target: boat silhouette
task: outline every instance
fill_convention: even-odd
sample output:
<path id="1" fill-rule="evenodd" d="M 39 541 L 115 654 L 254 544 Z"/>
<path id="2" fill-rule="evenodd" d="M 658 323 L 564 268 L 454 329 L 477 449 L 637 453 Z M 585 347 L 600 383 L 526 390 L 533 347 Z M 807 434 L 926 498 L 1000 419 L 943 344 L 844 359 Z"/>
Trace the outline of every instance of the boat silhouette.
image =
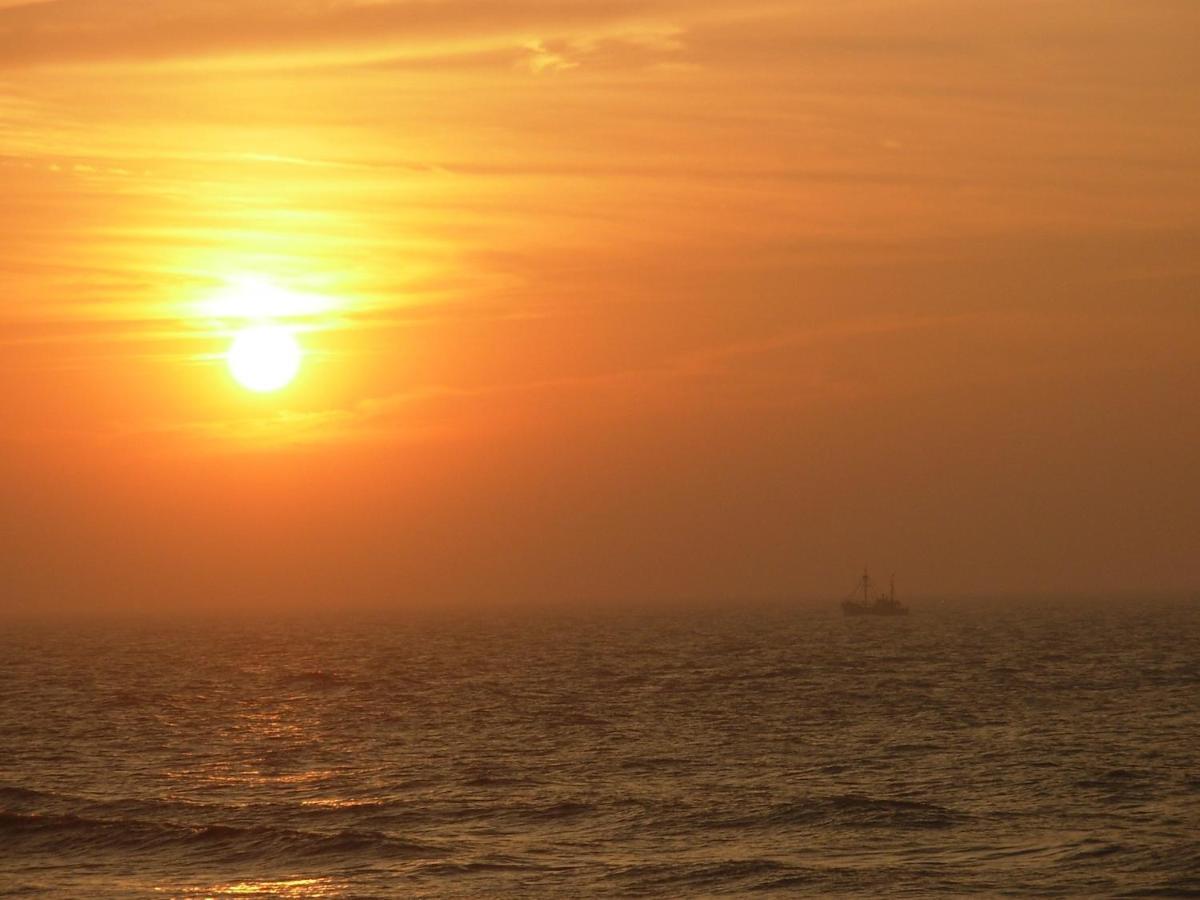
<path id="1" fill-rule="evenodd" d="M 908 608 L 895 599 L 894 575 L 892 575 L 888 593 L 878 593 L 872 601 L 871 596 L 872 581 L 865 566 L 862 579 L 851 595 L 841 602 L 842 611 L 847 616 L 893 616 L 908 615 Z M 861 590 L 862 600 L 858 599 L 858 595 Z"/>

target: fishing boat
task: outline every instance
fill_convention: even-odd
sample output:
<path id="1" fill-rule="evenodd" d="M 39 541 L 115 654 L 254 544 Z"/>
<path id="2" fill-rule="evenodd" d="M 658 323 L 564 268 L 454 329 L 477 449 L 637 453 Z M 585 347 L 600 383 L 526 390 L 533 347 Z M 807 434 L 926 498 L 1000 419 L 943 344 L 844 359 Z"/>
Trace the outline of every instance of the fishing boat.
<path id="1" fill-rule="evenodd" d="M 861 581 L 852 594 L 841 602 L 841 607 L 845 616 L 893 616 L 908 615 L 908 608 L 895 599 L 894 574 L 891 579 L 888 592 L 878 594 L 871 600 L 872 581 L 865 566 Z M 861 600 L 858 598 L 861 591 Z"/>

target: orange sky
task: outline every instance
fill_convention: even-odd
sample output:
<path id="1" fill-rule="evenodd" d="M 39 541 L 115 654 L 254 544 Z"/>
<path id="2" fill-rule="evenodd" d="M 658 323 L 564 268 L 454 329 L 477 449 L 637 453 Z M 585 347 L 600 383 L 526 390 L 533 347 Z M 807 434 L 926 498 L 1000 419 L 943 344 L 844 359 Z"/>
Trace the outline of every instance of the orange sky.
<path id="1" fill-rule="evenodd" d="M 510 0 L 0 0 L 0 560 L 7 606 L 539 602 L 778 596 L 841 597 L 865 558 L 918 594 L 1200 588 L 1200 94 L 1200 5 L 1191 0 L 791 0 Z M 243 321 L 236 287 L 247 280 L 272 286 L 308 354 L 298 380 L 278 394 L 252 395 L 231 381 L 222 355 Z"/>

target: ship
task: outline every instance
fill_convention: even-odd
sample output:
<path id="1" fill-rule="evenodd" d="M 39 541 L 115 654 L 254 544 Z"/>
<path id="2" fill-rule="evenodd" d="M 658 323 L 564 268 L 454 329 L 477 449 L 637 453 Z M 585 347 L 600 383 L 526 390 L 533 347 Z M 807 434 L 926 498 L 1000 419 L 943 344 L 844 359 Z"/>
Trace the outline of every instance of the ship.
<path id="1" fill-rule="evenodd" d="M 845 616 L 893 616 L 908 615 L 908 608 L 895 599 L 895 587 L 893 574 L 887 593 L 878 593 L 872 601 L 871 594 L 872 583 L 867 569 L 865 566 L 861 581 L 852 594 L 841 602 L 841 607 Z M 857 599 L 860 592 L 862 600 Z"/>

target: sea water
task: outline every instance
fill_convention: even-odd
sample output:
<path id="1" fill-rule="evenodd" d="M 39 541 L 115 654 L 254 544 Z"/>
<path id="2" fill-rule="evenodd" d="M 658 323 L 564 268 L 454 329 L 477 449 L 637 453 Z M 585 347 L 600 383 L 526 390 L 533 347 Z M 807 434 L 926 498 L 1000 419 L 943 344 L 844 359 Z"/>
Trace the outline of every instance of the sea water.
<path id="1" fill-rule="evenodd" d="M 1200 896 L 1200 609 L 1180 602 L 1064 603 L 1049 600 L 1014 604 L 927 604 L 904 619 L 844 619 L 833 609 L 770 609 L 605 615 L 434 615 L 280 621 L 7 624 L 0 642 L 0 895 L 53 898 L 699 896 L 926 895 Z"/>

